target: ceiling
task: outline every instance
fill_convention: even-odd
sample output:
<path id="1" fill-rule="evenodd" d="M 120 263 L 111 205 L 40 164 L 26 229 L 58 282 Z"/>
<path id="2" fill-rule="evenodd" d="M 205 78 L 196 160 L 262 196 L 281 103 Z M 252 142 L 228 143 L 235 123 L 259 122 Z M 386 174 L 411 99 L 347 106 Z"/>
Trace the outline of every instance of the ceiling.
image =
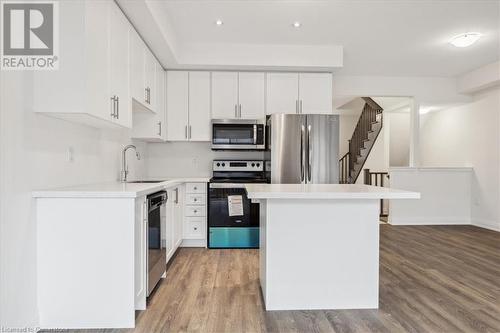
<path id="1" fill-rule="evenodd" d="M 162 9 L 158 16 L 167 22 L 180 48 L 200 50 L 195 45 L 211 45 L 215 47 L 237 45 L 310 45 L 317 46 L 340 45 L 344 48 L 343 68 L 336 72 L 345 75 L 424 76 L 452 77 L 469 71 L 499 59 L 500 37 L 499 33 L 500 15 L 499 1 L 471 0 L 467 1 L 441 0 L 421 0 L 417 1 L 395 0 L 306 1 L 270 0 L 147 0 Z M 451 37 L 469 31 L 477 31 L 484 35 L 479 42 L 468 48 L 461 49 L 451 46 L 448 42 Z M 293 21 L 300 21 L 303 25 L 298 29 L 292 27 Z M 224 23 L 220 28 L 214 24 L 216 19 L 222 19 Z"/>

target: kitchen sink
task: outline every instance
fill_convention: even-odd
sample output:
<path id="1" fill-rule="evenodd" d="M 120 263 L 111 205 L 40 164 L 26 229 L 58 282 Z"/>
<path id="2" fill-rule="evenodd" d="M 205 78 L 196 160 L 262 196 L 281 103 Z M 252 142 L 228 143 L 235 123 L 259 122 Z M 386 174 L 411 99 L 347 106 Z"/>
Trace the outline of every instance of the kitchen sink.
<path id="1" fill-rule="evenodd" d="M 132 181 L 127 181 L 127 183 L 157 183 L 165 181 L 163 180 L 136 180 Z"/>

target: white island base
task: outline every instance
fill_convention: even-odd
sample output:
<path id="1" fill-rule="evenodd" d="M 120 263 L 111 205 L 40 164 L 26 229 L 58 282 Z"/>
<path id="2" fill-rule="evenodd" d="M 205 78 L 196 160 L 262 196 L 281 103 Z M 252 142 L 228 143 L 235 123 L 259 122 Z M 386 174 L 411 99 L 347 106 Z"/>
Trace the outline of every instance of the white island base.
<path id="1" fill-rule="evenodd" d="M 266 310 L 358 309 L 378 308 L 379 262 L 379 198 L 418 198 L 419 194 L 382 188 L 352 185 L 247 185 L 248 196 L 260 204 L 260 281 Z"/>

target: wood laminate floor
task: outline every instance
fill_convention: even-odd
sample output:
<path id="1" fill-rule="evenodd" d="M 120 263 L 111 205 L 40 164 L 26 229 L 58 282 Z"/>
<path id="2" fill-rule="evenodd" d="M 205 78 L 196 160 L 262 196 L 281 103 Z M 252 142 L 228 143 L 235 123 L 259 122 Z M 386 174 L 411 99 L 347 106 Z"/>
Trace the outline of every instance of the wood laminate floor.
<path id="1" fill-rule="evenodd" d="M 168 271 L 167 277 L 157 289 L 146 311 L 138 313 L 136 330 L 105 330 L 100 332 L 318 332 L 500 332 L 500 233 L 469 226 L 399 226 L 381 225 L 380 266 L 380 306 L 378 310 L 282 311 L 264 312 L 259 288 L 258 271 L 258 250 L 215 250 L 184 248 L 180 250 Z"/>

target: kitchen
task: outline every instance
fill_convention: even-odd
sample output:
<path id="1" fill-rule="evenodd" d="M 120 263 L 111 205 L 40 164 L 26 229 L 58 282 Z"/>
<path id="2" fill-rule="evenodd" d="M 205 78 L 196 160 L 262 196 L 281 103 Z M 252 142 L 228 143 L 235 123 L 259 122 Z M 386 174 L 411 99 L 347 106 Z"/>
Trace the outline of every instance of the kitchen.
<path id="1" fill-rule="evenodd" d="M 1 252 L 7 255 L 14 244 L 27 242 L 25 250 L 36 258 L 27 266 L 15 266 L 15 256 L 2 257 L 2 263 L 16 267 L 5 279 L 2 287 L 16 284 L 14 275 L 31 283 L 22 302 L 2 308 L 2 318 L 12 318 L 5 327 L 24 327 L 80 329 L 133 328 L 154 331 L 330 331 L 339 320 L 348 326 L 370 328 L 371 323 L 355 323 L 367 313 L 387 329 L 410 330 L 411 320 L 388 321 L 386 284 L 387 238 L 391 225 L 379 225 L 379 200 L 408 205 L 421 199 L 420 190 L 410 187 L 402 189 L 341 182 L 340 146 L 341 118 L 336 109 L 354 98 L 365 98 L 371 127 L 382 123 L 375 96 L 416 96 L 414 100 L 440 94 L 451 100 L 464 97 L 449 91 L 455 80 L 443 80 L 429 93 L 426 78 L 417 86 L 398 81 L 355 84 L 357 76 L 342 76 L 348 53 L 339 45 L 221 45 L 221 50 L 207 50 L 202 43 L 177 46 L 162 15 L 170 9 L 180 15 L 171 22 L 183 37 L 181 18 L 197 6 L 151 1 L 58 1 L 56 7 L 58 39 L 58 69 L 17 72 L 2 71 L 2 123 L 18 124 L 13 128 L 2 127 L 2 181 L 2 208 L 15 206 L 21 196 L 31 209 L 18 209 L 19 219 L 29 221 L 29 233 L 8 224 L 1 231 L 16 230 Z M 206 34 L 224 34 L 235 23 L 228 15 L 210 15 Z M 286 33 L 300 35 L 309 28 L 296 17 L 305 4 L 285 5 L 295 8 Z M 410 141 L 411 164 L 418 159 L 418 140 Z M 477 315 L 486 327 L 495 328 L 497 321 Z M 427 323 L 430 331 L 451 327 L 442 321 L 437 326 Z M 21 156 L 9 148 L 15 142 L 23 147 Z M 419 118 L 418 104 L 414 103 L 409 115 Z M 239 57 L 243 50 L 252 55 L 251 59 Z M 6 290 L 7 299 L 12 300 L 16 292 Z M 300 320 L 301 313 L 313 316 L 310 320 Z M 293 317 L 291 327 L 281 322 Z M 324 318 L 337 313 L 340 319 Z M 223 323 L 225 317 L 231 318 L 229 326 Z M 16 166 L 9 161 L 25 161 Z M 21 304 L 29 311 L 18 311 Z"/>

